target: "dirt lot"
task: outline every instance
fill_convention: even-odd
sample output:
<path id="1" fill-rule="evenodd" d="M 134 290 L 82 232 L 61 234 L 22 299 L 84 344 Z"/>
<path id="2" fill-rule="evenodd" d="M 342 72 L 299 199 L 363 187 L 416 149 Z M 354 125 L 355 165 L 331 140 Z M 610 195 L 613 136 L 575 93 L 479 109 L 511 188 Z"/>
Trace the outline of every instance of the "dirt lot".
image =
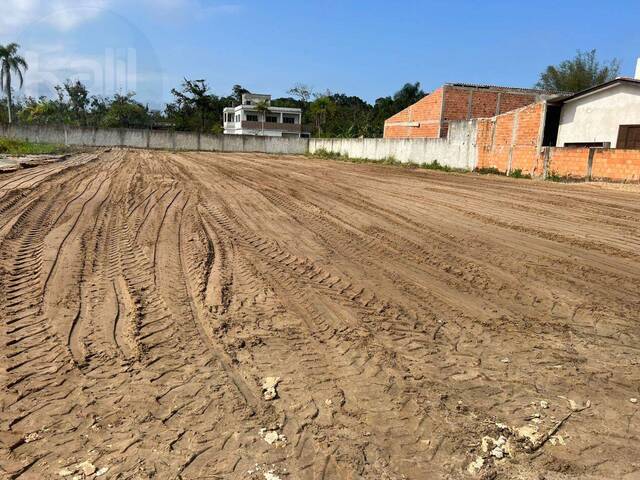
<path id="1" fill-rule="evenodd" d="M 491 479 L 640 478 L 640 402 L 640 340 L 640 192 L 581 185 L 564 185 L 487 176 L 461 175 L 267 155 L 183 153 L 114 150 L 73 156 L 62 162 L 0 175 L 0 363 L 0 474 L 10 478 L 118 478 L 387 479 L 476 478 Z M 265 377 L 280 377 L 274 390 L 262 389 Z"/>

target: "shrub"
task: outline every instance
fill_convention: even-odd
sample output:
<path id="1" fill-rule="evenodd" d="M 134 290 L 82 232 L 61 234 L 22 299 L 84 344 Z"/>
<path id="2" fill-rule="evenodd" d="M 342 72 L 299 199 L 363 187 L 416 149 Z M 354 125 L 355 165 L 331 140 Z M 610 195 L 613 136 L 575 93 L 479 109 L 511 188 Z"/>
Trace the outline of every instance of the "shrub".
<path id="1" fill-rule="evenodd" d="M 521 169 L 514 169 L 507 175 L 514 178 L 527 179 L 531 179 L 531 175 L 529 174 L 524 174 Z"/>
<path id="2" fill-rule="evenodd" d="M 480 168 L 476 168 L 473 172 L 480 174 L 489 174 L 500 175 L 504 175 L 504 173 L 499 170 L 495 167 L 484 167 Z"/>
<path id="3" fill-rule="evenodd" d="M 45 144 L 37 144 L 15 139 L 5 138 L 0 138 L 0 154 L 17 155 L 16 156 L 34 154 L 49 154 L 62 153 L 68 150 L 63 145 Z"/>

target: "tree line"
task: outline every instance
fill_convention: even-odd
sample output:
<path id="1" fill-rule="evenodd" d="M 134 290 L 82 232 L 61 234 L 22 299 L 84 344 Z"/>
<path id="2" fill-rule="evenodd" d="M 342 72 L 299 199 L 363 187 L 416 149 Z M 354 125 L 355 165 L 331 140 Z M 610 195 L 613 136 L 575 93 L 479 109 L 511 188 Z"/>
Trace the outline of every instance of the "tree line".
<path id="1" fill-rule="evenodd" d="M 80 80 L 66 80 L 63 84 L 55 86 L 55 97 L 15 97 L 14 91 L 21 88 L 28 64 L 19 53 L 19 45 L 12 43 L 6 46 L 0 45 L 0 87 L 7 109 L 0 109 L 0 122 L 48 125 L 57 124 L 80 126 L 122 128 L 153 128 L 222 133 L 223 108 L 241 104 L 241 95 L 250 91 L 236 84 L 230 94 L 221 96 L 212 92 L 205 79 L 185 79 L 180 86 L 171 90 L 172 100 L 161 110 L 156 110 L 137 100 L 134 92 L 109 96 L 92 95 Z M 299 83 L 287 91 L 288 96 L 272 99 L 271 106 L 296 107 L 302 110 L 304 129 L 316 137 L 382 137 L 385 120 L 427 95 L 422 89 L 420 83 L 407 83 L 392 95 L 379 98 L 372 104 L 358 97 L 329 91 L 315 92 L 309 86 Z M 541 74 L 536 87 L 551 91 L 575 92 L 614 78 L 619 74 L 619 61 L 599 62 L 594 51 L 578 52 L 575 58 L 547 68 Z"/>

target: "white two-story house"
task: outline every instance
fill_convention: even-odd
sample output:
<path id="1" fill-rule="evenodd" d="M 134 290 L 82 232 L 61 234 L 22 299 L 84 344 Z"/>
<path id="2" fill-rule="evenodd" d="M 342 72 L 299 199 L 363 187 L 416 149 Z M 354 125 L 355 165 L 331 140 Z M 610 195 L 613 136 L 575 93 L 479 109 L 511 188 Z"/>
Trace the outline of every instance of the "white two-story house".
<path id="1" fill-rule="evenodd" d="M 301 120 L 302 112 L 300 108 L 280 107 L 271 107 L 271 95 L 247 93 L 242 95 L 242 104 L 235 107 L 228 107 L 223 109 L 223 125 L 225 134 L 289 137 L 299 138 L 303 136 Z"/>

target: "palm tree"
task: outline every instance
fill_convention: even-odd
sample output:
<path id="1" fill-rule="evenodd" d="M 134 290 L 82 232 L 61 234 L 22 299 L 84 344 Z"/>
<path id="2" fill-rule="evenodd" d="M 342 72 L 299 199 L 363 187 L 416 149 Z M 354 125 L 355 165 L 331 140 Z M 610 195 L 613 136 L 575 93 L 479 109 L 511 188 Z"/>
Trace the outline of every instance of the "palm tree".
<path id="1" fill-rule="evenodd" d="M 9 123 L 12 123 L 12 73 L 18 77 L 19 83 L 19 88 L 22 88 L 23 82 L 23 72 L 27 70 L 28 66 L 26 60 L 21 56 L 16 53 L 20 47 L 17 43 L 11 43 L 5 46 L 0 45 L 0 91 L 4 91 L 7 97 L 8 119 Z"/>
<path id="2" fill-rule="evenodd" d="M 257 102 L 255 106 L 257 111 L 261 114 L 262 124 L 262 135 L 264 135 L 264 132 L 265 118 L 267 114 L 270 110 L 268 101 L 263 100 L 261 100 Z"/>

